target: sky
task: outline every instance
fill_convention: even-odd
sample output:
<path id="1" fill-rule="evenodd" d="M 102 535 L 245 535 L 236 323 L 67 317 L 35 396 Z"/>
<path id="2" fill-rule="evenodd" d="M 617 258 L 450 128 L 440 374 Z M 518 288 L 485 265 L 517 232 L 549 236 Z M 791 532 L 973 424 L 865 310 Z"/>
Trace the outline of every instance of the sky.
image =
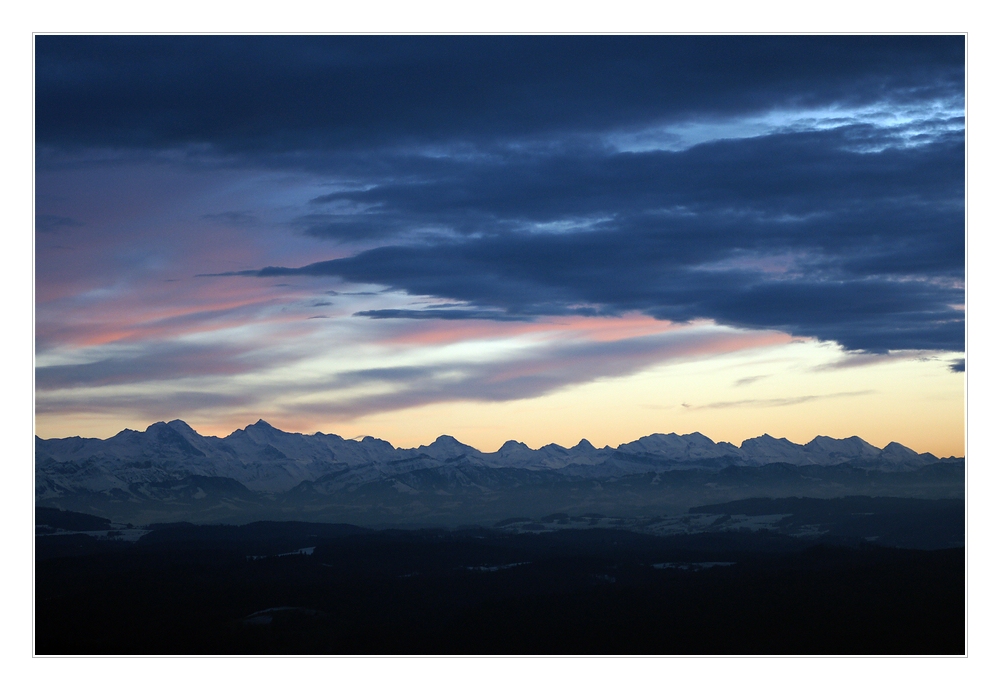
<path id="1" fill-rule="evenodd" d="M 162 420 L 182 418 L 203 434 L 223 435 L 262 418 L 284 430 L 376 436 L 409 448 L 447 433 L 488 452 L 513 437 L 535 448 L 547 443 L 615 445 L 652 433 L 695 432 L 735 443 L 764 433 L 802 443 L 820 435 L 897 443 L 941 456 L 964 455 L 965 245 L 965 40 L 963 36 L 36 36 L 35 41 L 35 422 L 39 437 L 106 436 Z"/>

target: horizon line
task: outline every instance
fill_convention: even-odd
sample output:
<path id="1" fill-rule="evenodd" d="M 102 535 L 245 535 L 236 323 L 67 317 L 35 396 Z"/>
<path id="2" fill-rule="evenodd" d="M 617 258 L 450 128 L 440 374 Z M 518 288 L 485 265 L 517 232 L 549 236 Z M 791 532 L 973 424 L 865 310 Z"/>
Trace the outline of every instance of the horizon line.
<path id="1" fill-rule="evenodd" d="M 484 455 L 493 455 L 509 443 L 515 443 L 523 446 L 534 453 L 549 446 L 570 450 L 584 443 L 598 450 L 617 450 L 623 446 L 654 436 L 675 436 L 681 438 L 693 436 L 701 436 L 716 445 L 725 444 L 740 450 L 747 441 L 765 438 L 786 442 L 799 447 L 803 447 L 821 438 L 839 441 L 857 439 L 882 452 L 893 445 L 898 445 L 920 455 L 928 455 L 940 459 L 957 458 L 966 456 L 938 456 L 928 452 L 919 452 L 899 442 L 891 441 L 881 448 L 856 435 L 840 438 L 818 434 L 809 441 L 803 444 L 796 443 L 784 437 L 773 436 L 766 432 L 760 435 L 744 439 L 738 444 L 725 441 L 716 441 L 702 432 L 696 431 L 686 434 L 679 434 L 675 432 L 654 432 L 615 446 L 607 444 L 602 447 L 594 446 L 585 436 L 574 446 L 564 446 L 553 442 L 534 448 L 523 442 L 513 438 L 506 440 L 495 452 L 484 451 L 461 441 L 449 434 L 440 434 L 431 443 L 409 448 L 398 446 L 384 439 L 369 435 L 360 435 L 349 438 L 342 437 L 338 434 L 319 431 L 311 432 L 289 432 L 274 426 L 262 418 L 243 427 L 238 427 L 225 436 L 203 435 L 182 419 L 177 418 L 169 421 L 161 420 L 151 423 L 142 431 L 126 427 L 115 434 L 106 438 L 73 436 L 42 438 L 35 434 L 36 439 L 45 441 L 60 440 L 75 438 L 107 441 L 127 431 L 135 433 L 145 433 L 157 425 L 170 425 L 178 421 L 202 438 L 226 438 L 236 433 L 262 424 L 281 433 L 309 437 L 320 435 L 325 436 L 335 436 L 342 440 L 360 443 L 367 439 L 384 442 L 397 450 L 416 450 L 422 447 L 427 447 L 443 440 L 451 440 Z"/>

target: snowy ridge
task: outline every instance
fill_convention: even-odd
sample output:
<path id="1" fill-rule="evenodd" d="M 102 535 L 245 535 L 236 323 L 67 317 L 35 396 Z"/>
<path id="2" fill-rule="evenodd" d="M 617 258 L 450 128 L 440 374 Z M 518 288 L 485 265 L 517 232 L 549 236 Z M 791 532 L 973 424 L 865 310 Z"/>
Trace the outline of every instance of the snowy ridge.
<path id="1" fill-rule="evenodd" d="M 297 487 L 342 486 L 384 481 L 395 482 L 394 477 L 429 471 L 464 483 L 472 476 L 487 484 L 518 470 L 522 482 L 525 472 L 552 472 L 569 477 L 615 477 L 688 468 L 719 469 L 730 466 L 760 466 L 777 462 L 800 466 L 847 464 L 872 470 L 912 470 L 941 460 L 928 453 L 920 454 L 895 442 L 880 449 L 855 436 L 844 440 L 820 436 L 803 445 L 765 435 L 744 441 L 739 447 L 725 442 L 717 443 L 702 434 L 653 434 L 616 447 L 596 448 L 585 439 L 570 449 L 553 443 L 534 450 L 517 441 L 507 441 L 498 451 L 486 454 L 449 436 L 441 436 L 430 444 L 411 449 L 397 448 L 383 440 L 367 437 L 357 441 L 322 433 L 308 435 L 282 431 L 261 420 L 222 438 L 201 435 L 181 420 L 151 424 L 144 432 L 125 430 L 106 440 L 81 438 L 36 439 L 36 494 L 40 499 L 74 491 L 127 492 L 137 484 L 158 485 L 193 476 L 234 480 L 254 492 L 284 493 Z"/>

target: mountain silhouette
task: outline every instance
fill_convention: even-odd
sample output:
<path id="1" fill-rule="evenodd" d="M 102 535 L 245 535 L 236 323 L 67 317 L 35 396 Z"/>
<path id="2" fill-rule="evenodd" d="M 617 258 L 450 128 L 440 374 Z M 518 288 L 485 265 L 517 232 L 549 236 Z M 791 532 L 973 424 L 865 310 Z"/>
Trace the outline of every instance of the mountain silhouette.
<path id="1" fill-rule="evenodd" d="M 612 512 L 625 505 L 684 507 L 699 497 L 704 501 L 775 495 L 842 495 L 856 486 L 856 492 L 887 491 L 938 491 L 934 481 L 953 493 L 965 465 L 955 458 L 941 459 L 891 442 L 882 450 L 855 436 L 843 440 L 820 436 L 803 445 L 765 435 L 743 441 L 740 446 L 715 441 L 702 434 L 652 434 L 618 446 L 597 448 L 584 439 L 570 449 L 552 443 L 536 449 L 510 439 L 493 453 L 483 452 L 446 434 L 417 448 L 399 448 L 369 435 L 357 441 L 319 432 L 310 435 L 286 432 L 260 420 L 223 438 L 201 435 L 181 420 L 152 423 L 145 431 L 125 430 L 106 440 L 81 437 L 35 440 L 36 504 L 138 520 L 129 510 L 166 518 L 197 515 L 221 520 L 245 514 L 286 517 L 303 510 L 335 512 L 344 520 L 361 513 L 391 517 L 407 513 L 436 515 L 445 520 L 458 513 L 477 520 L 484 509 L 498 511 L 501 518 L 526 512 L 516 508 L 531 502 L 565 511 L 578 504 L 596 512 Z M 943 471 L 947 479 L 934 478 Z"/>

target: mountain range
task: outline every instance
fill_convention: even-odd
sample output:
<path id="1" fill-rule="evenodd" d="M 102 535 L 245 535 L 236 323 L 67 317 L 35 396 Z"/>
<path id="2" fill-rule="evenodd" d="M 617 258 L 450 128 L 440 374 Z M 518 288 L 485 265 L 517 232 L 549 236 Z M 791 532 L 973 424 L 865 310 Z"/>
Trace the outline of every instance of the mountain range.
<path id="1" fill-rule="evenodd" d="M 503 518 L 527 505 L 564 507 L 600 504 L 613 510 L 620 501 L 660 502 L 668 485 L 675 487 L 673 504 L 692 501 L 775 494 L 777 481 L 794 495 L 814 494 L 818 483 L 840 495 L 853 484 L 897 486 L 911 481 L 902 475 L 934 473 L 937 466 L 964 466 L 960 459 L 918 453 L 895 442 L 880 449 L 858 437 L 841 439 L 819 436 L 804 445 L 766 435 L 743 441 L 740 447 L 699 434 L 653 434 L 616 447 L 597 448 L 584 439 L 570 449 L 552 443 L 534 450 L 519 441 L 507 441 L 494 453 L 485 453 L 446 435 L 427 445 L 406 449 L 372 437 L 353 440 L 319 432 L 309 435 L 282 431 L 261 420 L 223 438 L 200 435 L 183 420 L 153 423 L 144 431 L 124 430 L 109 439 L 79 438 L 35 439 L 36 502 L 40 505 L 83 510 L 108 517 L 154 516 L 217 519 L 226 516 L 292 515 L 302 511 L 333 511 L 341 518 L 411 514 L 442 515 L 451 510 L 475 519 L 488 507 Z M 745 487 L 737 494 L 704 494 L 719 483 Z"/>

